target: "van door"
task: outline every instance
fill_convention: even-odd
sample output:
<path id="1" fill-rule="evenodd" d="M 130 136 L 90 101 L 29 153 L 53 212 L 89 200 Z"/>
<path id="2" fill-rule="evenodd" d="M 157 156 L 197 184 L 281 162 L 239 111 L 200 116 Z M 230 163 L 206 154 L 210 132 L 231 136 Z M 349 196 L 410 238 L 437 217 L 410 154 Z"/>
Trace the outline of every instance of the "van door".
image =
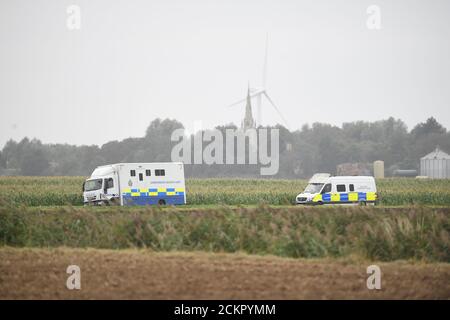
<path id="1" fill-rule="evenodd" d="M 104 181 L 104 194 L 110 197 L 114 197 L 118 196 L 118 185 L 115 183 L 114 178 L 110 177 L 111 178 L 105 178 Z"/>
<path id="2" fill-rule="evenodd" d="M 358 202 L 359 196 L 357 191 L 356 190 L 355 184 L 354 182 L 350 182 L 348 188 L 348 202 L 350 202 L 354 203 Z"/>
<path id="3" fill-rule="evenodd" d="M 136 169 L 136 179 L 137 177 L 136 190 L 137 188 L 140 195 L 140 197 L 145 196 L 145 198 L 141 201 L 145 201 L 144 202 L 140 204 L 145 204 L 147 192 L 148 192 L 148 186 L 147 188 L 148 179 L 146 179 L 145 173 L 145 169 L 144 168 L 140 168 Z"/>
<path id="4" fill-rule="evenodd" d="M 336 184 L 336 191 L 333 202 L 343 203 L 347 203 L 349 201 L 348 198 L 348 188 L 346 183 L 341 182 Z"/>
<path id="5" fill-rule="evenodd" d="M 330 203 L 331 201 L 331 195 L 332 185 L 331 183 L 327 183 L 322 189 L 321 194 L 322 202 L 325 203 Z"/>
<path id="6" fill-rule="evenodd" d="M 344 183 L 339 182 L 335 183 L 337 184 L 333 183 L 331 197 L 330 202 L 333 203 L 340 203 L 341 201 L 341 193 L 345 193 L 346 189 L 346 187 Z"/>

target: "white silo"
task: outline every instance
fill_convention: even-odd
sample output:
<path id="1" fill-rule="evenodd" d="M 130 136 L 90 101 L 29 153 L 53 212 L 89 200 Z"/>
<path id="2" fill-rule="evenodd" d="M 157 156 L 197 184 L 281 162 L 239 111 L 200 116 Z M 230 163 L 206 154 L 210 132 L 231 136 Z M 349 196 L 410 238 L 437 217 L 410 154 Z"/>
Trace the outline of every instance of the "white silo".
<path id="1" fill-rule="evenodd" d="M 450 178 L 450 155 L 444 152 L 437 147 L 434 151 L 428 154 L 420 159 L 420 175 L 430 177 L 428 178 L 446 179 Z"/>
<path id="2" fill-rule="evenodd" d="M 380 160 L 376 160 L 378 161 L 374 161 L 373 166 L 373 170 L 375 179 L 383 178 L 385 177 L 384 170 L 384 161 Z"/>

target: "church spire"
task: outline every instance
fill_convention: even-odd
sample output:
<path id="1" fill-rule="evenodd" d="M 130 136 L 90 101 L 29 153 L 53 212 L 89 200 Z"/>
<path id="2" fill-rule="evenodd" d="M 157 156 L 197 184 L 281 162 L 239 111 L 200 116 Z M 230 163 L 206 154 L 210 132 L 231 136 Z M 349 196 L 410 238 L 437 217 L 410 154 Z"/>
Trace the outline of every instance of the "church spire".
<path id="1" fill-rule="evenodd" d="M 255 128 L 256 125 L 252 115 L 251 101 L 250 90 L 250 85 L 248 85 L 247 98 L 246 100 L 245 117 L 241 124 L 241 128 L 244 130 L 250 129 L 251 128 Z"/>

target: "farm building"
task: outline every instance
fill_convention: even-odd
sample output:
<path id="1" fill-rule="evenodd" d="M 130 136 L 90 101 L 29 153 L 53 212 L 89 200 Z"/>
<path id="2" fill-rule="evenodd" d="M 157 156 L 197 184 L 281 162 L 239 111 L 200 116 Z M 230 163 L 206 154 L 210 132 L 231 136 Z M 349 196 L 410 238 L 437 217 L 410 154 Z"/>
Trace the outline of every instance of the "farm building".
<path id="1" fill-rule="evenodd" d="M 420 159 L 420 176 L 426 176 L 430 178 L 436 178 L 443 179 L 450 178 L 450 155 L 444 152 L 437 147 L 434 151 L 428 154 Z"/>
<path id="2" fill-rule="evenodd" d="M 371 165 L 367 163 L 343 163 L 338 165 L 337 164 L 336 170 L 337 176 L 350 176 L 367 175 L 371 175 Z"/>

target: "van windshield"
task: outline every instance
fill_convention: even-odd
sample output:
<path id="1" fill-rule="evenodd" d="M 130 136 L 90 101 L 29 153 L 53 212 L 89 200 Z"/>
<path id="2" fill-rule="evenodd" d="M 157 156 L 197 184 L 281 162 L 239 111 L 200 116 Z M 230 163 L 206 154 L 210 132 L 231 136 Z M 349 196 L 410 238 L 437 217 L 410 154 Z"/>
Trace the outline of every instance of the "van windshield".
<path id="1" fill-rule="evenodd" d="M 324 184 L 322 183 L 310 183 L 305 189 L 303 193 L 308 193 L 312 194 L 315 193 L 319 193 L 322 188 Z"/>
<path id="2" fill-rule="evenodd" d="M 85 182 L 84 191 L 92 191 L 96 190 L 101 189 L 102 185 L 102 179 L 92 179 L 94 180 L 89 180 Z"/>

